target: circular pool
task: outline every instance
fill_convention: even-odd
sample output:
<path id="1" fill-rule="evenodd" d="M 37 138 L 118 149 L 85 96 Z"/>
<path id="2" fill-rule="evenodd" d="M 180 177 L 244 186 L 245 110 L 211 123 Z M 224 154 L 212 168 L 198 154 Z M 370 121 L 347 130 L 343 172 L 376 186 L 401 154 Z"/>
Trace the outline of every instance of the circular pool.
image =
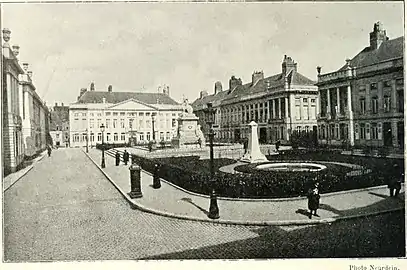
<path id="1" fill-rule="evenodd" d="M 291 172 L 317 172 L 326 169 L 327 167 L 323 165 L 314 163 L 289 162 L 283 162 L 279 163 L 271 163 L 263 164 L 256 166 L 256 169 L 261 170 L 268 171 Z"/>

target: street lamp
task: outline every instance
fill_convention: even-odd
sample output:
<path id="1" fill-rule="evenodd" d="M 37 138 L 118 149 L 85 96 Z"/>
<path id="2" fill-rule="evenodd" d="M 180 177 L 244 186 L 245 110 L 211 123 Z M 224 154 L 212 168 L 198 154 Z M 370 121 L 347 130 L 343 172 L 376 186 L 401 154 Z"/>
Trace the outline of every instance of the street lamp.
<path id="1" fill-rule="evenodd" d="M 156 118 L 154 114 L 152 114 L 151 118 L 152 116 L 152 139 L 154 143 L 155 141 L 155 122 Z"/>
<path id="2" fill-rule="evenodd" d="M 103 123 L 100 127 L 102 134 L 102 158 L 101 167 L 104 168 L 105 168 L 105 162 L 104 147 L 104 135 L 105 127 Z"/>
<path id="3" fill-rule="evenodd" d="M 86 153 L 88 153 L 88 129 L 86 129 Z"/>
<path id="4" fill-rule="evenodd" d="M 208 217 L 212 219 L 218 219 L 219 217 L 219 209 L 217 203 L 217 197 L 215 189 L 215 182 L 214 163 L 213 142 L 215 133 L 214 132 L 213 128 L 215 111 L 212 106 L 212 103 L 208 103 L 207 106 L 207 110 L 205 111 L 207 118 L 207 123 L 209 126 L 209 136 L 210 158 L 210 166 L 211 188 L 212 190 L 210 196 L 210 205 L 209 210 Z"/>

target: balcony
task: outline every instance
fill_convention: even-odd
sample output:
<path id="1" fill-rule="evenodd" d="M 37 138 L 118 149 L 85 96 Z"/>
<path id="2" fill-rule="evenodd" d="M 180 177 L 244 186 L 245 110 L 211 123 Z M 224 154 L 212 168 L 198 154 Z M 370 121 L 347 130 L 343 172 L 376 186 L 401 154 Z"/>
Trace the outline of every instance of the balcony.
<path id="1" fill-rule="evenodd" d="M 331 81 L 347 79 L 352 77 L 352 69 L 348 69 L 346 70 L 338 71 L 321 75 L 318 76 L 318 83 L 323 83 Z"/>

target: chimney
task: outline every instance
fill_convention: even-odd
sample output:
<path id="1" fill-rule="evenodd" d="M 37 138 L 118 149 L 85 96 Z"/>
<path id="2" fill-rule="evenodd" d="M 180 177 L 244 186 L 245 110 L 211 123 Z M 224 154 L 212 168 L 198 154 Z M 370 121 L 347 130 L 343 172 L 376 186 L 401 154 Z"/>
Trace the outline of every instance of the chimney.
<path id="1" fill-rule="evenodd" d="M 379 48 L 383 41 L 385 41 L 389 39 L 386 34 L 386 32 L 383 28 L 382 24 L 380 22 L 376 22 L 374 25 L 373 32 L 370 33 L 370 48 L 371 50 L 375 50 Z"/>
<path id="2" fill-rule="evenodd" d="M 103 96 L 102 103 L 106 103 L 106 98 L 104 97 Z"/>
<path id="3" fill-rule="evenodd" d="M 93 81 L 90 86 L 90 91 L 95 91 L 94 85 Z"/>
<path id="4" fill-rule="evenodd" d="M 3 39 L 5 43 L 4 43 L 3 47 L 10 47 L 8 43 L 10 39 L 11 32 L 8 28 L 4 28 L 2 31 L 3 35 Z"/>
<path id="5" fill-rule="evenodd" d="M 56 101 L 55 106 L 56 108 L 58 105 Z"/>
<path id="6" fill-rule="evenodd" d="M 200 94 L 200 99 L 204 98 L 204 97 L 208 96 L 208 92 L 206 91 L 201 91 Z"/>
<path id="7" fill-rule="evenodd" d="M 64 105 L 64 103 L 61 103 L 62 108 Z"/>
<path id="8" fill-rule="evenodd" d="M 234 76 L 233 75 L 229 81 L 229 91 L 231 91 L 236 87 L 239 85 L 242 85 L 242 82 L 240 78 L 237 78 Z"/>
<path id="9" fill-rule="evenodd" d="M 164 85 L 163 88 L 163 92 L 162 90 L 163 94 L 165 94 L 169 96 L 169 86 Z"/>
<path id="10" fill-rule="evenodd" d="M 297 65 L 291 57 L 287 57 L 287 55 L 285 55 L 284 58 L 282 65 L 282 74 L 285 76 L 289 74 L 292 70 L 297 71 Z"/>
<path id="11" fill-rule="evenodd" d="M 108 88 L 108 92 L 112 92 L 112 85 L 109 85 Z"/>
<path id="12" fill-rule="evenodd" d="M 33 73 L 32 71 L 28 71 L 27 73 L 30 79 L 31 77 L 32 79 Z"/>
<path id="13" fill-rule="evenodd" d="M 26 73 L 27 72 L 29 64 L 27 63 L 23 63 L 23 69 Z"/>
<path id="14" fill-rule="evenodd" d="M 215 95 L 219 93 L 220 91 L 221 93 L 223 89 L 222 84 L 220 81 L 217 81 L 216 83 L 215 81 L 214 92 Z"/>
<path id="15" fill-rule="evenodd" d="M 257 72 L 259 71 L 255 71 L 252 75 L 252 85 L 254 85 L 259 81 L 263 79 L 264 79 L 264 75 L 263 71 Z"/>
<path id="16" fill-rule="evenodd" d="M 19 52 L 20 46 L 16 45 L 13 45 L 12 47 L 13 53 L 15 56 L 16 58 L 19 54 Z"/>

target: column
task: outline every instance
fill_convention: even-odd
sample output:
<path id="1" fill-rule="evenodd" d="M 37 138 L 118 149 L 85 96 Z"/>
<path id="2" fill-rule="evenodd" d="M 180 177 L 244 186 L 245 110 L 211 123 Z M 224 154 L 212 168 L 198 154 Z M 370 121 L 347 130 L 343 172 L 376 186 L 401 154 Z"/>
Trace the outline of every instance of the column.
<path id="1" fill-rule="evenodd" d="M 266 107 L 268 104 L 268 103 L 263 101 L 262 104 L 263 102 L 263 117 L 264 121 L 262 121 L 267 123 L 268 119 L 267 115 L 266 114 Z"/>
<path id="2" fill-rule="evenodd" d="M 340 112 L 340 90 L 338 86 L 336 90 L 337 98 L 337 114 L 341 113 Z"/>
<path id="3" fill-rule="evenodd" d="M 279 107 L 278 112 L 278 118 L 281 119 L 281 114 L 282 116 L 281 109 L 281 98 L 278 98 L 278 103 Z"/>
<path id="4" fill-rule="evenodd" d="M 327 92 L 327 115 L 328 117 L 331 113 L 331 105 L 330 94 L 330 90 L 328 87 Z"/>
<path id="5" fill-rule="evenodd" d="M 348 129 L 349 127 L 348 136 L 349 142 L 351 146 L 354 146 L 354 124 L 353 117 L 352 104 L 352 100 L 351 87 L 349 84 L 347 87 L 347 103 L 349 118 Z"/>
<path id="6" fill-rule="evenodd" d="M 286 97 L 284 98 L 285 108 L 285 118 L 287 119 L 289 117 L 288 110 L 288 104 L 289 106 L 288 101 L 288 97 Z"/>
<path id="7" fill-rule="evenodd" d="M 311 114 L 312 116 L 311 109 L 312 111 L 311 102 L 311 97 L 312 96 L 308 97 L 308 119 L 311 120 Z M 312 130 L 312 126 L 310 126 L 310 130 Z"/>
<path id="8" fill-rule="evenodd" d="M 300 118 L 302 121 L 305 117 L 304 118 L 303 107 L 303 97 L 300 97 Z"/>
<path id="9" fill-rule="evenodd" d="M 316 104 L 315 102 L 316 108 L 316 117 L 318 120 L 318 116 L 320 112 L 319 110 L 320 106 L 321 98 L 320 92 L 319 90 L 316 98 Z"/>
<path id="10" fill-rule="evenodd" d="M 8 106 L 7 111 L 8 113 L 12 113 L 12 94 L 11 79 L 11 75 L 8 73 L 6 73 L 6 80 L 7 98 L 7 102 Z"/>
<path id="11" fill-rule="evenodd" d="M 276 99 L 272 99 L 273 108 L 272 112 L 273 110 L 272 118 L 275 119 L 276 119 Z"/>
<path id="12" fill-rule="evenodd" d="M 262 122 L 262 119 L 260 117 L 260 103 L 261 102 L 257 103 L 257 110 L 258 118 L 258 122 Z"/>
<path id="13" fill-rule="evenodd" d="M 397 124 L 397 120 L 393 120 L 391 123 L 392 135 L 392 143 L 393 147 L 397 147 L 399 146 L 398 143 L 398 133 Z"/>

